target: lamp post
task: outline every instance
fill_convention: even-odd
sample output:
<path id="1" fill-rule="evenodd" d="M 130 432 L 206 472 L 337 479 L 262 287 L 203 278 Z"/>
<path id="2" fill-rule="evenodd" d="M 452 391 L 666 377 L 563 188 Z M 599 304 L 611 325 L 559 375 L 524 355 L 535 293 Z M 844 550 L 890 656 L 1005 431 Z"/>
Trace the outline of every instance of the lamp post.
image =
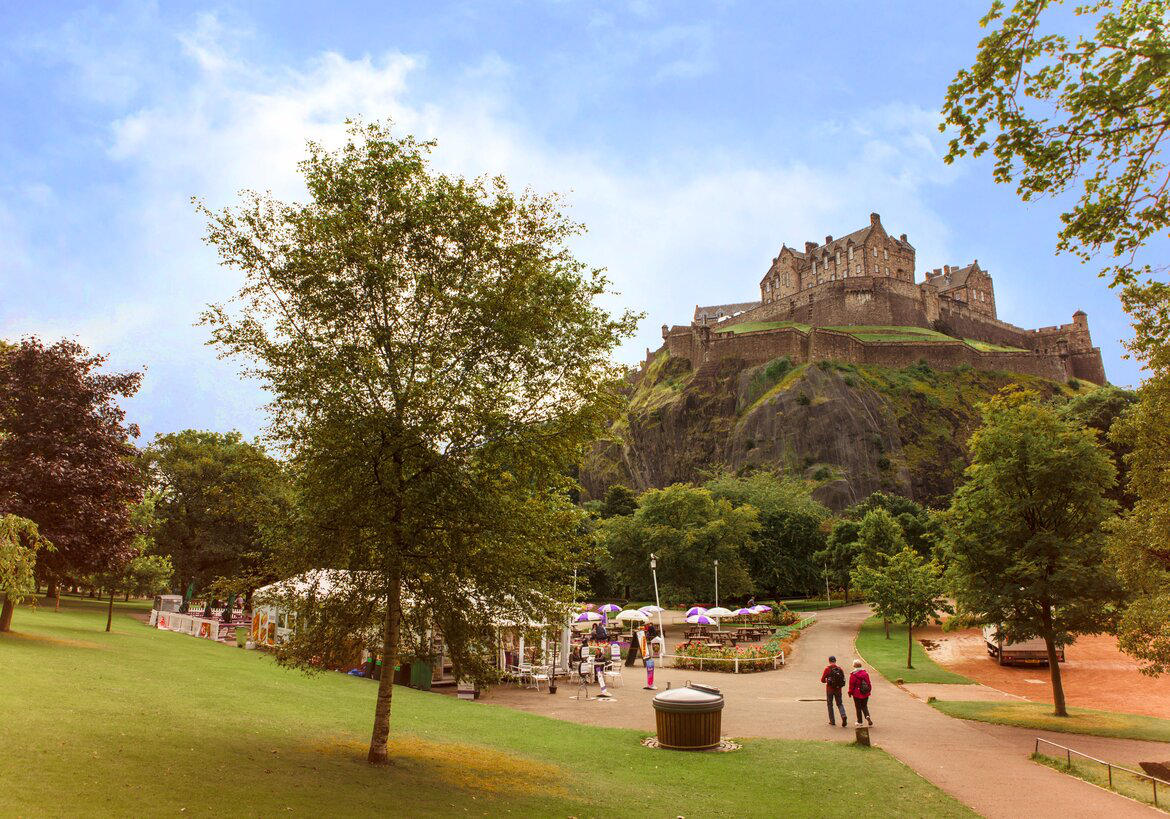
<path id="1" fill-rule="evenodd" d="M 714 559 L 715 585 L 715 605 L 716 609 L 719 605 L 718 584 L 718 567 L 719 563 L 718 559 Z"/>
<path id="2" fill-rule="evenodd" d="M 656 573 L 656 568 L 657 562 L 655 554 L 651 553 L 650 558 L 650 566 L 652 571 L 655 595 L 655 605 L 658 610 L 657 613 L 659 624 L 659 635 L 662 636 L 664 652 L 666 644 L 665 634 L 661 614 L 661 610 Z"/>

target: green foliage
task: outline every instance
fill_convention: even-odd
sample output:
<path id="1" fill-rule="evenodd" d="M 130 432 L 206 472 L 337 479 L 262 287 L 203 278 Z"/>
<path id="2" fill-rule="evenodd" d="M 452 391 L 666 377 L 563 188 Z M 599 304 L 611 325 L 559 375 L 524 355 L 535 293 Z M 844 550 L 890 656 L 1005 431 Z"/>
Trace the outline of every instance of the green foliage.
<path id="1" fill-rule="evenodd" d="M 222 433 L 208 431 L 186 430 L 157 436 L 142 454 L 142 463 L 153 484 L 148 507 L 139 507 L 137 524 L 154 541 L 148 546 L 137 542 L 138 552 L 149 550 L 169 558 L 174 567 L 178 589 L 194 583 L 197 590 L 204 591 L 218 578 L 227 578 L 235 592 L 247 592 L 274 579 L 269 531 L 287 515 L 292 502 L 290 483 L 285 468 L 257 443 L 245 441 L 238 432 Z"/>
<path id="2" fill-rule="evenodd" d="M 1170 229 L 1170 187 L 1163 153 L 1170 128 L 1170 42 L 1165 33 L 1170 4 L 1167 0 L 1108 0 L 1075 6 L 1072 20 L 1055 12 L 1053 0 L 1017 0 L 1008 11 L 1003 0 L 995 0 L 980 25 L 991 30 L 980 42 L 974 65 L 959 71 L 947 91 L 940 130 L 954 129 L 945 161 L 992 153 L 996 182 L 1014 183 L 1021 200 L 1060 195 L 1080 183 L 1080 197 L 1063 215 L 1057 246 L 1087 261 L 1107 249 L 1115 261 L 1101 273 L 1122 289 L 1123 304 L 1137 319 L 1137 337 L 1129 346 L 1145 359 L 1170 337 L 1170 286 L 1152 278 L 1155 270 L 1134 258 L 1150 239 Z M 1074 35 L 1057 31 L 1062 24 L 1081 30 Z"/>
<path id="3" fill-rule="evenodd" d="M 875 568 L 883 565 L 889 556 L 899 552 L 906 546 L 905 538 L 897 521 L 886 509 L 878 507 L 866 512 L 860 523 L 857 542 L 857 565 Z"/>
<path id="4" fill-rule="evenodd" d="M 985 622 L 999 625 L 1016 640 L 1044 638 L 1053 658 L 1056 643 L 1070 644 L 1078 634 L 1099 632 L 1111 626 L 1120 588 L 1105 555 L 1103 527 L 1114 506 L 1105 494 L 1114 484 L 1115 470 L 1107 453 L 1096 442 L 1096 434 L 1063 419 L 1031 392 L 1001 394 L 986 405 L 983 425 L 971 439 L 973 461 L 944 521 L 945 534 L 951 557 L 957 602 L 963 610 L 983 615 Z M 1058 662 L 1049 662 L 1057 712 L 1066 712 Z"/>
<path id="5" fill-rule="evenodd" d="M 36 524 L 29 520 L 15 515 L 5 514 L 0 516 L 0 592 L 6 604 L 18 604 L 34 594 L 36 585 L 35 570 L 38 550 L 51 550 L 52 545 L 41 537 Z"/>
<path id="6" fill-rule="evenodd" d="M 791 321 L 770 321 L 766 322 L 746 322 L 718 328 L 719 332 L 741 333 L 788 328 L 796 329 L 806 333 L 811 329 L 810 325 L 800 323 Z"/>
<path id="7" fill-rule="evenodd" d="M 600 534 L 607 551 L 609 572 L 619 582 L 630 586 L 635 597 L 654 597 L 649 557 L 656 554 L 660 595 L 663 601 L 684 602 L 712 599 L 714 595 L 714 560 L 719 560 L 720 596 L 727 598 L 750 593 L 754 588 L 749 568 L 760 527 L 758 510 L 748 505 L 737 506 L 708 490 L 683 484 L 675 484 L 661 490 L 650 490 L 640 495 L 638 511 L 632 516 L 611 518 L 602 523 Z"/>
<path id="8" fill-rule="evenodd" d="M 598 512 L 601 518 L 605 519 L 617 516 L 625 516 L 632 515 L 637 509 L 638 503 L 636 494 L 627 487 L 616 484 L 609 487 L 604 498 L 599 507 Z"/>
<path id="9" fill-rule="evenodd" d="M 769 472 L 757 472 L 747 476 L 722 475 L 706 482 L 705 486 L 715 498 L 724 499 L 737 506 L 747 505 L 759 510 L 760 531 L 756 537 L 757 545 L 748 558 L 749 571 L 757 589 L 771 596 L 805 594 L 816 590 L 819 584 L 820 570 L 813 557 L 825 544 L 823 525 L 830 511 L 811 497 L 812 486 L 805 481 Z"/>
<path id="10" fill-rule="evenodd" d="M 1170 374 L 1159 372 L 1142 384 L 1138 402 L 1111 426 L 1110 445 L 1127 452 L 1128 490 L 1136 502 L 1114 523 L 1110 545 L 1111 555 L 1132 598 L 1122 617 L 1118 631 L 1119 647 L 1142 663 L 1145 673 L 1160 674 L 1170 670 L 1170 548 L 1170 489 L 1165 476 L 1170 475 Z"/>
<path id="11" fill-rule="evenodd" d="M 1127 458 L 1132 448 L 1120 438 L 1111 435 L 1114 425 L 1138 402 L 1138 394 L 1133 391 L 1107 385 L 1071 397 L 1066 403 L 1058 407 L 1058 413 L 1061 417 L 1097 431 L 1101 442 L 1109 451 L 1118 474 L 1117 484 L 1108 495 L 1126 510 L 1133 505 L 1135 497 L 1127 491 L 1128 477 Z"/>
<path id="12" fill-rule="evenodd" d="M 907 628 L 907 645 L 906 668 L 913 668 L 913 627 L 924 624 L 944 611 L 951 611 L 950 605 L 946 602 L 942 568 L 936 561 L 926 559 L 908 546 L 904 546 L 900 551 L 890 554 L 882 564 L 877 566 L 862 562 L 854 571 L 853 582 L 884 619 L 904 623 Z M 879 511 L 869 515 L 881 515 Z M 863 544 L 865 526 L 863 521 Z"/>
<path id="13" fill-rule="evenodd" d="M 612 363 L 611 353 L 636 327 L 637 315 L 613 317 L 595 303 L 608 289 L 606 276 L 575 258 L 568 244 L 582 229 L 562 215 L 558 197 L 511 191 L 502 177 L 469 180 L 436 172 L 428 165 L 431 144 L 393 135 L 388 123 L 350 124 L 348 143 L 333 153 L 311 142 L 301 168 L 310 197 L 308 203 L 286 203 L 248 192 L 241 206 L 216 213 L 200 208 L 209 221 L 207 240 L 245 281 L 232 305 L 212 307 L 203 318 L 223 354 L 241 356 L 272 396 L 269 432 L 287 454 L 295 479 L 296 508 L 284 534 L 283 564 L 288 575 L 319 567 L 346 567 L 354 572 L 344 594 L 324 607 L 316 596 L 303 601 L 317 612 L 282 650 L 282 658 L 303 668 L 343 637 L 364 642 L 374 633 L 387 665 L 398 657 L 404 595 L 449 623 L 463 617 L 455 635 L 479 638 L 471 624 L 486 623 L 506 604 L 513 618 L 542 620 L 571 595 L 569 573 L 585 543 L 580 511 L 569 503 L 570 470 L 618 413 L 624 370 Z M 379 690 L 368 759 L 385 762 L 393 688 L 386 676 Z M 466 644 L 452 647 L 462 659 L 474 654 Z"/>
<path id="14" fill-rule="evenodd" d="M 755 372 L 749 382 L 746 392 L 746 396 L 743 405 L 750 406 L 784 379 L 794 368 L 789 357 L 785 356 L 770 361 Z"/>

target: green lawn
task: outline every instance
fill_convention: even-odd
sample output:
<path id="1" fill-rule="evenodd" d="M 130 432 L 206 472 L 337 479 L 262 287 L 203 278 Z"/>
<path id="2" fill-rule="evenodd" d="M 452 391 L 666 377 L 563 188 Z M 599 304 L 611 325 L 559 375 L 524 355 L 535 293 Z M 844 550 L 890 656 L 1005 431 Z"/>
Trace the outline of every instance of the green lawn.
<path id="1" fill-rule="evenodd" d="M 0 815 L 285 815 L 440 815 L 597 816 L 905 815 L 970 816 L 970 812 L 882 751 L 824 742 L 746 740 L 741 751 L 725 754 L 674 753 L 641 748 L 639 731 L 588 727 L 436 694 L 395 688 L 392 766 L 376 768 L 364 763 L 375 692 L 374 682 L 329 672 L 310 677 L 276 666 L 269 656 L 144 627 L 119 604 L 113 634 L 104 634 L 104 608 L 94 602 L 65 600 L 61 612 L 17 610 L 13 634 L 0 635 L 0 713 L 6 748 L 0 759 Z"/>
<path id="2" fill-rule="evenodd" d="M 890 628 L 891 639 L 886 639 L 881 617 L 873 616 L 862 625 L 856 644 L 858 652 L 864 660 L 891 681 L 901 678 L 908 683 L 943 683 L 966 684 L 974 682 L 963 676 L 946 670 L 931 660 L 915 638 L 913 646 L 912 662 L 915 667 L 909 670 L 906 666 L 907 642 L 905 625 L 891 623 Z"/>
<path id="3" fill-rule="evenodd" d="M 1069 717 L 1058 717 L 1053 714 L 1053 705 L 1046 703 L 983 701 L 957 701 L 935 700 L 930 704 L 949 716 L 983 722 L 1065 733 L 1104 736 L 1128 739 L 1170 742 L 1170 720 L 1147 716 L 1069 707 Z"/>
<path id="4" fill-rule="evenodd" d="M 980 351 L 1003 352 L 1027 352 L 1021 348 L 996 344 L 975 339 L 966 338 L 961 339 L 970 346 Z"/>
<path id="5" fill-rule="evenodd" d="M 715 332 L 726 332 L 739 333 L 788 328 L 794 328 L 806 333 L 811 329 L 810 325 L 789 321 L 758 321 L 756 322 L 746 322 L 725 327 L 716 327 Z"/>
<path id="6" fill-rule="evenodd" d="M 1114 767 L 1111 783 L 1105 765 L 1073 755 L 1071 765 L 1064 756 L 1058 758 L 1048 754 L 1062 754 L 1059 749 L 1048 747 L 1040 752 L 1032 754 L 1031 758 L 1036 762 L 1139 801 L 1153 805 L 1153 787 L 1150 781 Z M 1164 811 L 1168 811 L 1164 789 L 1160 789 L 1159 808 Z M 1136 772 L 1136 766 L 1124 766 Z"/>
<path id="7" fill-rule="evenodd" d="M 842 598 L 836 598 L 829 601 L 822 599 L 811 598 L 809 599 L 798 599 L 781 601 L 789 610 L 798 612 L 811 611 L 817 611 L 845 606 L 846 605 L 852 605 L 858 601 L 851 601 L 847 604 Z"/>

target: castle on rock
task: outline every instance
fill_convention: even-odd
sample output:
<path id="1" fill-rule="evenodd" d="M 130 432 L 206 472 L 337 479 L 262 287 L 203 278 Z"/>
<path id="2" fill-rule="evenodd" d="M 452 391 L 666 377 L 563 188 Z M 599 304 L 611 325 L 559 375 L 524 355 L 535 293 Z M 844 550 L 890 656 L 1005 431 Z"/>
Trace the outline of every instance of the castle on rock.
<path id="1" fill-rule="evenodd" d="M 975 261 L 961 267 L 946 266 L 926 271 L 923 281 L 917 281 L 915 250 L 905 234 L 895 237 L 886 232 L 877 213 L 872 213 L 868 226 L 838 238 L 826 235 L 824 243 L 806 242 L 802 251 L 783 245 L 760 281 L 758 301 L 696 307 L 691 324 L 662 328 L 665 348 L 674 356 L 688 358 L 696 368 L 734 357 L 753 365 L 786 355 L 795 363 L 832 360 L 900 367 L 921 361 L 943 370 L 967 364 L 978 369 L 1017 372 L 1062 381 L 1075 377 L 1099 384 L 1106 382 L 1100 351 L 1092 345 L 1086 313 L 1077 310 L 1069 324 L 1029 330 L 998 320 L 992 276 Z"/>

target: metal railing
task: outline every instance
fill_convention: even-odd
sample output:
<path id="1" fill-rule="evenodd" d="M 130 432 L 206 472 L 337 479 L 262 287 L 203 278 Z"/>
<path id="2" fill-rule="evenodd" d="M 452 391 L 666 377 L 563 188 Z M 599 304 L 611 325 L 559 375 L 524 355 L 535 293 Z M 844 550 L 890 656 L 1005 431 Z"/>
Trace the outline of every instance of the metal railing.
<path id="1" fill-rule="evenodd" d="M 689 663 L 698 663 L 698 670 L 702 672 L 704 663 L 734 663 L 734 673 L 740 673 L 740 663 L 745 664 L 771 662 L 773 670 L 784 665 L 785 660 L 783 650 L 774 655 L 761 657 L 736 657 L 732 658 L 698 657 L 688 655 L 666 654 L 659 655 L 663 659 L 680 659 Z"/>
<path id="2" fill-rule="evenodd" d="M 1153 805 L 1159 806 L 1158 784 L 1162 784 L 1166 788 L 1170 788 L 1170 782 L 1126 767 L 1101 760 L 1063 745 L 1036 736 L 1034 752 L 1037 756 L 1041 755 L 1039 749 L 1041 743 L 1063 750 L 1067 765 L 1071 770 L 1073 754 L 1104 766 L 1107 773 L 1108 785 L 1110 789 L 1114 789 L 1114 771 L 1120 771 L 1131 775 L 1140 780 L 1148 780 L 1152 786 Z M 1050 757 L 1056 759 L 1059 757 Z"/>

